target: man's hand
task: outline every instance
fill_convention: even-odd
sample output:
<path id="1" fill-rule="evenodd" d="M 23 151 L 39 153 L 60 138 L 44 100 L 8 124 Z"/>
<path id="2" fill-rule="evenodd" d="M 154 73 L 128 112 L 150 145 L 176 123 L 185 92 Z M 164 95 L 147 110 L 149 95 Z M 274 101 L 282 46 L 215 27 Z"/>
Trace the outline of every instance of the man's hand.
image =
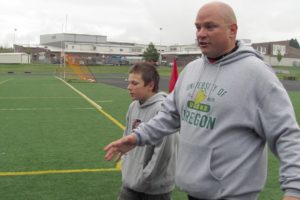
<path id="1" fill-rule="evenodd" d="M 286 196 L 282 199 L 285 200 L 300 200 L 300 198 L 288 196 Z"/>
<path id="2" fill-rule="evenodd" d="M 108 160 L 110 160 L 114 158 L 115 156 L 115 160 L 116 162 L 120 160 L 121 156 L 123 155 L 132 149 L 136 147 L 137 139 L 135 134 L 131 134 L 122 138 L 111 143 L 104 148 L 104 151 L 106 151 L 105 159 Z"/>

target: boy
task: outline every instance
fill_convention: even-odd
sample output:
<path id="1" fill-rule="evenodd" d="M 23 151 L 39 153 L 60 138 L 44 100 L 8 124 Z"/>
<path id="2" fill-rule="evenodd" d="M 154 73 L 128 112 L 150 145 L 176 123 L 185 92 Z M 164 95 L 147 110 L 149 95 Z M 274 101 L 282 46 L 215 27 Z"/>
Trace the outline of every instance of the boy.
<path id="1" fill-rule="evenodd" d="M 175 146 L 177 138 L 177 134 L 173 134 L 165 138 L 155 145 L 139 147 L 129 152 L 123 156 L 122 173 L 122 188 L 120 194 L 119 200 L 171 200 L 171 192 L 174 187 L 174 180 L 176 153 Z M 125 136 L 131 133 L 139 124 L 147 121 L 157 114 L 160 108 L 167 94 L 158 91 L 159 79 L 159 75 L 156 69 L 153 65 L 146 63 L 137 63 L 129 70 L 128 85 L 128 91 L 133 101 L 130 105 L 127 113 L 126 122 Z"/>

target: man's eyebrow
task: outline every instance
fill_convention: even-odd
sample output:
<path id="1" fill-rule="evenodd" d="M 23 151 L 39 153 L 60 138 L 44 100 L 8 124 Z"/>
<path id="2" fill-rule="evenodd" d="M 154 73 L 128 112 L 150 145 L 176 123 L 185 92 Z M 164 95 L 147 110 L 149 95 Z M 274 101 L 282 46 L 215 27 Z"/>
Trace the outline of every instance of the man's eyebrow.
<path id="1" fill-rule="evenodd" d="M 211 21 L 207 21 L 202 23 L 198 22 L 193 23 L 196 25 L 209 24 L 217 24 L 215 22 Z"/>

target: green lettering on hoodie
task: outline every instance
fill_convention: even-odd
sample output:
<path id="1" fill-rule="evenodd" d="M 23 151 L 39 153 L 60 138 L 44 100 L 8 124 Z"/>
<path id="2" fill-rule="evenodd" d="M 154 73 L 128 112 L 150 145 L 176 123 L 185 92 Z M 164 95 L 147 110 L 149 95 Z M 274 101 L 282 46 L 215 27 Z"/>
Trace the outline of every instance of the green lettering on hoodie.
<path id="1" fill-rule="evenodd" d="M 204 114 L 202 115 L 197 112 L 191 111 L 184 109 L 183 110 L 182 116 L 182 121 L 184 121 L 191 125 L 198 127 L 209 129 L 214 129 L 216 118 L 209 116 Z"/>

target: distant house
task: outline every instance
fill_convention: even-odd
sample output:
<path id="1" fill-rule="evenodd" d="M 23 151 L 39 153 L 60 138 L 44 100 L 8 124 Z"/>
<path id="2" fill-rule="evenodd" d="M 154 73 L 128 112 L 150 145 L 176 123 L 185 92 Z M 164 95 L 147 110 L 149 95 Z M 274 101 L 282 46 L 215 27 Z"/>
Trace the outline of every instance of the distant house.
<path id="1" fill-rule="evenodd" d="M 284 41 L 267 42 L 263 43 L 253 43 L 252 45 L 254 49 L 255 49 L 263 55 L 265 61 L 273 66 L 279 66 L 277 65 L 283 66 L 300 67 L 300 49 L 295 48 L 290 46 L 289 43 L 289 39 Z M 282 58 L 279 63 L 277 57 L 278 53 L 282 55 Z"/>
<path id="2" fill-rule="evenodd" d="M 29 55 L 25 53 L 0 53 L 0 64 L 30 64 L 31 60 L 30 59 L 30 55 Z"/>
<path id="3" fill-rule="evenodd" d="M 14 50 L 17 52 L 30 54 L 29 55 L 32 57 L 30 58 L 32 62 L 42 62 L 46 63 L 53 62 L 53 60 L 51 60 L 56 58 L 56 56 L 54 53 L 53 54 L 49 48 L 48 50 L 46 46 L 38 45 L 18 45 L 14 44 Z"/>

